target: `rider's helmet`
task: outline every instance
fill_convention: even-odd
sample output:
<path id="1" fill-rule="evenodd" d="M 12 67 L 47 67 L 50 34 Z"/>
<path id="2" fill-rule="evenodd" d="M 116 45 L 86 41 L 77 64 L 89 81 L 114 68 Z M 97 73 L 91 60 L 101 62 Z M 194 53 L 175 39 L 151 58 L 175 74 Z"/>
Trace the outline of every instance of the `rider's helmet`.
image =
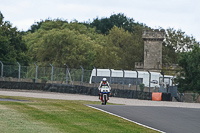
<path id="1" fill-rule="evenodd" d="M 107 83 L 107 79 L 105 78 L 102 79 L 104 85 L 105 84 Z"/>

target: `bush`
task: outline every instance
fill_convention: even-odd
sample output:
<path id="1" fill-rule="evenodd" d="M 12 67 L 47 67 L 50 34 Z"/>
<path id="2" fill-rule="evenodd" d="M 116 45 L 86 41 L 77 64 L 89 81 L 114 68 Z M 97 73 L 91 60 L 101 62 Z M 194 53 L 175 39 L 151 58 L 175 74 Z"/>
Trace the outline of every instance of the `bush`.
<path id="1" fill-rule="evenodd" d="M 144 86 L 145 88 L 144 84 L 141 83 L 139 86 L 141 91 L 143 92 L 144 90 Z"/>
<path id="2" fill-rule="evenodd" d="M 41 77 L 41 79 L 42 83 L 46 83 L 48 80 L 48 78 L 46 77 Z"/>

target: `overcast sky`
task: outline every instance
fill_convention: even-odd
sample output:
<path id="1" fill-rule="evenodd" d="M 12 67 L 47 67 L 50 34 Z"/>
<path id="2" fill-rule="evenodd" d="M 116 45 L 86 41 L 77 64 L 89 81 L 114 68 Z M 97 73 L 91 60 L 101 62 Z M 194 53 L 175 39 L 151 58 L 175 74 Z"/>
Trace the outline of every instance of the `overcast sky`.
<path id="1" fill-rule="evenodd" d="M 87 21 L 93 21 L 94 18 L 110 17 L 113 14 L 124 13 L 124 15 L 135 20 L 135 22 L 143 23 L 150 27 L 155 28 L 161 27 L 165 29 L 169 28 L 180 29 L 190 36 L 194 36 L 200 42 L 200 0 L 97 0 L 35 0 L 0 0 L 0 10 L 4 16 L 4 21 L 9 21 L 21 31 L 23 30 L 25 31 L 29 29 L 31 25 L 38 21 L 43 20 L 50 18 L 53 19 L 60 18 L 69 21 L 76 19 L 80 22 Z"/>

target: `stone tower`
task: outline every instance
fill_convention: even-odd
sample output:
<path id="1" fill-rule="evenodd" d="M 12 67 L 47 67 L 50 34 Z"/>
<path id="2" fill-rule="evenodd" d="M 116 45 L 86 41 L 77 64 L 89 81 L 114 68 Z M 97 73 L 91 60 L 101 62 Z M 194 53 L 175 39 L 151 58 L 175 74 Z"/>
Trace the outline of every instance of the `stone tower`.
<path id="1" fill-rule="evenodd" d="M 146 70 L 158 70 L 162 69 L 162 43 L 164 39 L 165 35 L 165 30 L 161 29 L 163 30 L 154 29 L 156 30 L 145 30 L 142 37 L 144 41 L 144 60 L 143 69 Z"/>

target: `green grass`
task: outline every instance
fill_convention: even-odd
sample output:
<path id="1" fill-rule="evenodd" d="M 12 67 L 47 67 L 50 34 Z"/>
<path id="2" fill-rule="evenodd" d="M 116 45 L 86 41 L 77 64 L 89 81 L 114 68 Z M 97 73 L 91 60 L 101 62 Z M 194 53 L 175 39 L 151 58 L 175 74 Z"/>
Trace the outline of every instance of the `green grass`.
<path id="1" fill-rule="evenodd" d="M 98 132 L 123 133 L 153 133 L 157 131 L 151 130 L 127 121 L 123 119 L 105 113 L 88 107 L 84 104 L 100 104 L 100 102 L 80 101 L 59 100 L 45 99 L 30 98 L 20 97 L 16 97 L 0 96 L 0 98 L 8 98 L 15 99 L 28 100 L 28 102 L 18 102 L 0 101 L 0 133 L 94 133 Z"/>

